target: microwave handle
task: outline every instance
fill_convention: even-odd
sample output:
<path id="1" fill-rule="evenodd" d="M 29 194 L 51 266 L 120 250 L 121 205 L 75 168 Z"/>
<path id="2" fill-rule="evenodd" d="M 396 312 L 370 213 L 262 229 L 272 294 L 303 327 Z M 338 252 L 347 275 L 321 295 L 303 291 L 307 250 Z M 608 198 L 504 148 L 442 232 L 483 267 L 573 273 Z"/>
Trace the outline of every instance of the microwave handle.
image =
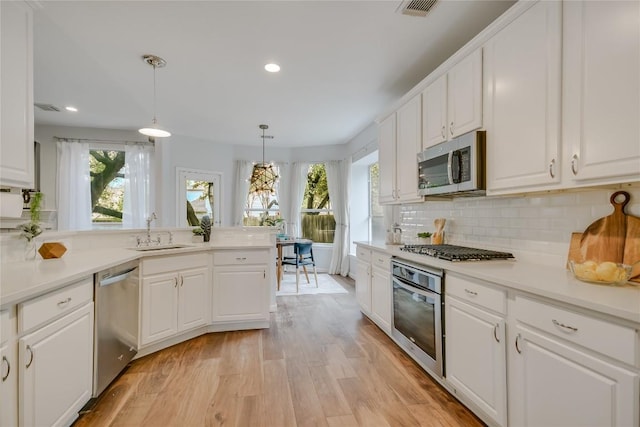
<path id="1" fill-rule="evenodd" d="M 451 152 L 450 165 L 451 163 L 450 183 L 461 183 L 461 154 L 460 150 L 456 150 Z"/>
<path id="2" fill-rule="evenodd" d="M 454 184 L 453 177 L 453 173 L 452 168 L 453 168 L 452 164 L 453 158 L 453 150 L 448 152 L 448 156 L 447 169 L 448 179 L 448 183 L 450 184 Z"/>

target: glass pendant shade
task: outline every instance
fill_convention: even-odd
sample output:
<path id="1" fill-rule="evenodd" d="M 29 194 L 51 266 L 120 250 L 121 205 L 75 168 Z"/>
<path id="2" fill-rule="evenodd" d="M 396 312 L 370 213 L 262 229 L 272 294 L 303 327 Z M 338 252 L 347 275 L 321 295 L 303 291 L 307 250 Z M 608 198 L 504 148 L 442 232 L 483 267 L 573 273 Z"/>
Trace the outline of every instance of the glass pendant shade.
<path id="1" fill-rule="evenodd" d="M 156 117 L 156 68 L 161 68 L 166 65 L 166 61 L 158 56 L 152 55 L 144 55 L 143 59 L 145 62 L 153 67 L 153 107 L 154 115 L 150 126 L 141 128 L 137 131 L 142 134 L 151 137 L 167 137 L 171 136 L 171 133 L 165 130 L 161 129 L 158 125 Z"/>
<path id="2" fill-rule="evenodd" d="M 267 192 L 271 194 L 275 194 L 275 187 L 278 176 L 273 165 L 272 164 L 258 163 L 253 166 L 252 174 L 250 180 L 250 191 L 257 194 Z"/>
<path id="3" fill-rule="evenodd" d="M 154 119 L 149 127 L 145 127 L 138 130 L 141 134 L 152 137 L 167 137 L 171 136 L 171 133 L 158 127 L 156 119 Z"/>

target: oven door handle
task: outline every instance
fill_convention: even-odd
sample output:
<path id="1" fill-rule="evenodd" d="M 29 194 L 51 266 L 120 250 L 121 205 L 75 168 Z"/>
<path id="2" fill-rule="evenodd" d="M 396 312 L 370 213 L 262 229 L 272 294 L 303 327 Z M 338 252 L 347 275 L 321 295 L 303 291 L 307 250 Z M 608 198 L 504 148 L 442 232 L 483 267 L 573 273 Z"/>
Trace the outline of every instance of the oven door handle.
<path id="1" fill-rule="evenodd" d="M 421 289 L 410 285 L 410 284 L 398 277 L 392 276 L 392 283 L 396 284 L 400 287 L 407 291 L 417 293 L 427 298 L 434 299 L 428 302 L 435 304 L 440 298 L 440 294 L 437 293 L 430 290 Z"/>
<path id="2" fill-rule="evenodd" d="M 453 175 L 453 164 L 454 151 L 452 150 L 453 151 L 449 151 L 448 155 L 447 168 L 448 182 L 450 185 L 454 184 Z"/>

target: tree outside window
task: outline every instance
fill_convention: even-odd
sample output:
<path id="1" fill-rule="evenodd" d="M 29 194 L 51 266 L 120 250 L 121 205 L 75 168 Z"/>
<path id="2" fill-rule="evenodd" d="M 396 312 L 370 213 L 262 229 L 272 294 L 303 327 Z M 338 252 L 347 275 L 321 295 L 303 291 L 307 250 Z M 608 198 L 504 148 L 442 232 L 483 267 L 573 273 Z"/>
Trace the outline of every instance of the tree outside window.
<path id="1" fill-rule="evenodd" d="M 333 215 L 327 181 L 326 170 L 324 164 L 320 163 L 310 165 L 307 175 L 307 181 L 301 208 L 301 217 L 302 237 L 320 243 L 333 243 L 335 231 L 335 220 Z"/>
<path id="2" fill-rule="evenodd" d="M 369 165 L 369 196 L 370 194 L 369 203 L 369 239 L 372 240 L 376 237 L 380 236 L 384 236 L 385 231 L 384 224 L 384 213 L 383 208 L 379 203 L 379 165 L 377 162 Z"/>
<path id="3" fill-rule="evenodd" d="M 254 186 L 250 184 L 244 212 L 243 221 L 243 226 L 274 226 L 280 218 L 280 210 L 278 202 L 278 198 L 280 185 L 280 179 L 275 184 L 275 194 L 264 192 L 256 193 Z M 278 166 L 274 166 L 275 171 L 279 176 L 279 170 Z"/>
<path id="4" fill-rule="evenodd" d="M 122 217 L 124 201 L 124 175 L 125 151 L 109 150 L 90 150 L 90 155 L 89 160 L 90 166 L 91 188 L 92 218 L 92 223 L 122 223 Z"/>

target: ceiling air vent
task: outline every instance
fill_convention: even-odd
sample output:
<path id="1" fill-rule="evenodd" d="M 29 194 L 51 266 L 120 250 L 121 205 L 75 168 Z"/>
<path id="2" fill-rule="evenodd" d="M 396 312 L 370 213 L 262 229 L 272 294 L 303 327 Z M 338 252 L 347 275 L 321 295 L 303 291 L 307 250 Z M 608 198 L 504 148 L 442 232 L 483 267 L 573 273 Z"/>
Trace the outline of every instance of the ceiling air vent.
<path id="1" fill-rule="evenodd" d="M 37 103 L 34 104 L 34 105 L 44 111 L 60 112 L 61 111 L 60 108 L 55 106 L 51 104 Z"/>
<path id="2" fill-rule="evenodd" d="M 400 6 L 398 7 L 397 12 L 401 13 L 405 15 L 416 16 L 424 17 L 430 11 L 437 1 L 438 0 L 406 0 L 401 2 Z"/>

